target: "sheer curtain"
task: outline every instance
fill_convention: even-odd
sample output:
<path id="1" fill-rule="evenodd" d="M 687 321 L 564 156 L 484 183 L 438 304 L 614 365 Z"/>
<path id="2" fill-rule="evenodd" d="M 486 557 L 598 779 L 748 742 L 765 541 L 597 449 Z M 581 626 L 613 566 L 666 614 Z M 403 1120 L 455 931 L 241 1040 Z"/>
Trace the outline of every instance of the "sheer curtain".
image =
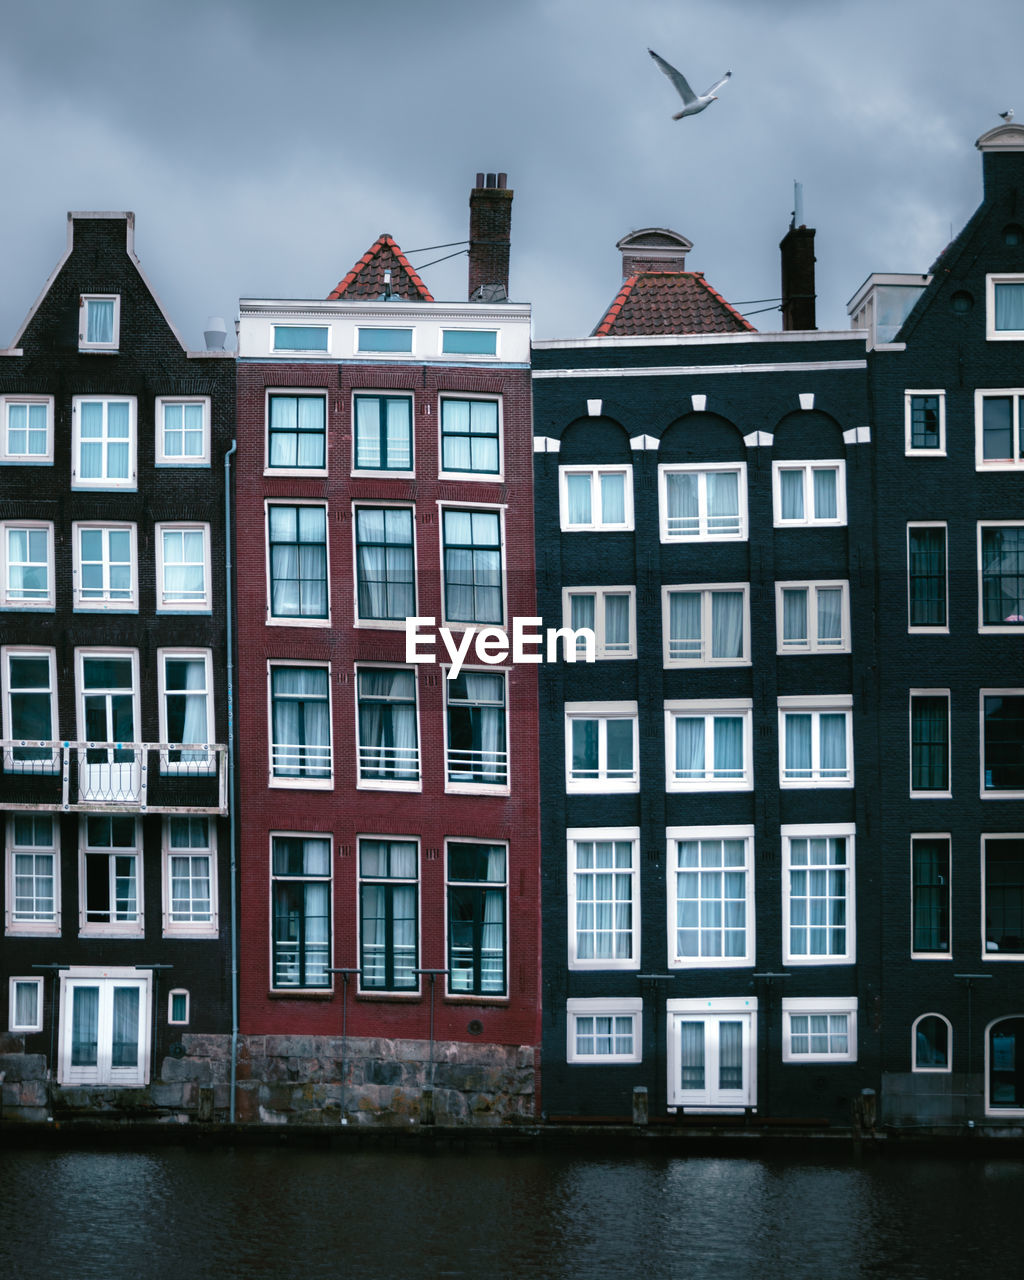
<path id="1" fill-rule="evenodd" d="M 468 471 L 472 469 L 472 458 L 470 434 L 470 424 L 471 402 L 467 400 L 444 399 L 442 405 L 443 425 L 442 429 L 443 447 L 442 466 L 444 470 L 461 471 Z"/>
<path id="2" fill-rule="evenodd" d="M 191 602 L 201 601 L 205 594 L 205 573 L 204 534 L 199 530 L 165 530 L 163 534 L 164 599 Z"/>
<path id="3" fill-rule="evenodd" d="M 387 401 L 386 421 L 387 425 L 386 460 L 388 468 L 403 470 L 411 468 L 412 462 L 410 408 L 410 400 L 396 398 Z"/>
<path id="4" fill-rule="evenodd" d="M 684 536 L 697 536 L 699 532 L 699 474 L 694 472 L 669 472 L 666 476 L 667 526 L 669 535 Z"/>
<path id="5" fill-rule="evenodd" d="M 743 777 L 743 719 L 739 717 L 730 717 L 716 716 L 714 720 L 714 778 L 722 780 L 738 779 Z"/>
<path id="6" fill-rule="evenodd" d="M 712 592 L 712 657 L 718 659 L 741 658 L 743 649 L 743 592 L 719 592 Z"/>
<path id="7" fill-rule="evenodd" d="M 326 986 L 330 982 L 327 971 L 329 956 L 329 880 L 304 884 L 304 945 L 302 949 L 303 969 L 300 979 L 301 985 L 314 986 Z"/>
<path id="8" fill-rule="evenodd" d="M 707 474 L 708 533 L 733 533 L 739 531 L 739 477 L 737 472 L 729 471 L 712 471 Z"/>
<path id="9" fill-rule="evenodd" d="M 804 474 L 802 470 L 792 469 L 779 469 L 779 480 L 781 507 L 781 519 L 786 520 L 802 520 L 804 516 Z"/>
<path id="10" fill-rule="evenodd" d="M 699 592 L 671 592 L 670 596 L 669 647 L 669 657 L 676 659 L 698 659 L 701 654 L 701 596 Z"/>
<path id="11" fill-rule="evenodd" d="M 686 1090 L 703 1090 L 705 1086 L 705 1026 L 703 1022 L 691 1021 L 683 1021 L 680 1028 L 681 1038 L 681 1089 Z"/>
<path id="12" fill-rule="evenodd" d="M 742 1042 L 743 1027 L 741 1021 L 719 1021 L 718 1030 L 719 1064 L 719 1088 L 725 1090 L 738 1090 L 743 1088 Z"/>
<path id="13" fill-rule="evenodd" d="M 805 644 L 809 641 L 807 610 L 807 588 L 783 589 L 783 644 Z"/>
<path id="14" fill-rule="evenodd" d="M 360 771 L 362 777 L 414 780 L 419 776 L 415 708 L 415 673 L 402 670 L 363 670 L 359 675 Z"/>
<path id="15" fill-rule="evenodd" d="M 846 714 L 821 713 L 820 721 L 821 777 L 832 778 L 845 776 L 847 769 L 846 738 Z"/>
<path id="16" fill-rule="evenodd" d="M 625 478 L 620 472 L 600 475 L 601 495 L 601 524 L 625 524 Z"/>
<path id="17" fill-rule="evenodd" d="M 138 1065 L 139 1027 L 140 1007 L 140 991 L 137 986 L 127 987 L 115 986 L 113 990 L 113 1006 L 112 1067 L 134 1067 Z"/>
<path id="18" fill-rule="evenodd" d="M 297 420 L 298 436 L 296 465 L 301 468 L 312 468 L 317 469 L 323 467 L 325 458 L 324 447 L 324 422 L 325 402 L 320 396 L 298 396 L 297 401 Z"/>
<path id="19" fill-rule="evenodd" d="M 1015 283 L 997 283 L 995 287 L 995 326 L 997 330 L 1024 330 L 1024 285 Z"/>
<path id="20" fill-rule="evenodd" d="M 837 518 L 837 472 L 831 468 L 813 469 L 814 515 L 817 520 Z"/>
<path id="21" fill-rule="evenodd" d="M 103 434 L 104 404 L 99 401 L 84 401 L 79 403 L 80 423 L 80 477 L 96 479 L 103 477 Z"/>
<path id="22" fill-rule="evenodd" d="M 592 523 L 591 479 L 590 474 L 577 474 L 569 473 L 566 477 L 568 508 L 568 521 L 570 525 Z"/>
<path id="23" fill-rule="evenodd" d="M 626 594 L 606 594 L 604 598 L 605 614 L 605 648 L 607 652 L 629 652 L 629 643 L 630 597 Z"/>
<path id="24" fill-rule="evenodd" d="M 594 594 L 578 595 L 570 595 L 570 626 L 575 631 L 585 628 L 595 633 L 596 638 L 596 602 Z M 577 654 L 585 653 L 588 647 L 585 637 L 579 637 L 576 642 Z"/>
<path id="25" fill-rule="evenodd" d="M 111 345 L 114 340 L 114 315 L 115 305 L 113 300 L 91 299 L 86 302 L 87 320 L 86 341 L 90 344 L 98 344 Z"/>
<path id="26" fill-rule="evenodd" d="M 275 753 L 274 775 L 324 777 L 330 774 L 330 745 L 327 671 L 319 668 L 276 667 L 273 672 L 273 738 Z"/>
<path id="27" fill-rule="evenodd" d="M 387 607 L 386 553 L 385 540 L 385 513 L 383 509 L 359 508 L 356 513 L 357 525 L 357 573 L 360 618 L 388 618 Z"/>
<path id="28" fill-rule="evenodd" d="M 72 1031 L 71 1066 L 97 1066 L 98 1035 L 99 988 L 95 986 L 77 986 L 72 988 Z"/>
<path id="29" fill-rule="evenodd" d="M 378 399 L 367 397 L 357 397 L 355 405 L 356 453 L 356 467 L 364 469 L 377 469 L 381 468 L 380 429 L 380 419 L 382 404 Z"/>
<path id="30" fill-rule="evenodd" d="M 817 637 L 819 646 L 839 646 L 842 641 L 842 590 L 837 588 L 818 588 L 817 593 Z"/>
<path id="31" fill-rule="evenodd" d="M 483 921 L 481 931 L 481 976 L 480 989 L 482 993 L 502 993 L 505 989 L 504 966 L 504 917 L 505 889 L 488 889 L 483 892 L 484 904 Z M 497 878 L 489 873 L 488 879 Z"/>
<path id="32" fill-rule="evenodd" d="M 199 659 L 168 661 L 166 678 L 169 691 L 172 687 L 192 692 L 168 694 L 168 728 L 170 741 L 186 744 L 206 743 L 209 735 L 205 661 Z M 183 751 L 171 755 L 185 763 L 199 764 L 208 762 L 208 753 L 201 750 Z M 175 733 L 170 722 L 180 715 L 179 738 Z"/>
<path id="33" fill-rule="evenodd" d="M 810 714 L 786 714 L 785 719 L 785 766 L 784 773 L 787 778 L 811 778 L 812 718 Z"/>
<path id="34" fill-rule="evenodd" d="M 127 479 L 129 475 L 130 447 L 130 407 L 128 401 L 108 401 L 107 406 L 107 427 L 108 443 L 106 475 L 112 479 Z"/>
<path id="35" fill-rule="evenodd" d="M 466 700 L 477 705 L 471 708 L 471 752 L 468 769 L 477 781 L 503 783 L 506 779 L 504 677 L 495 674 L 465 672 Z"/>
<path id="36" fill-rule="evenodd" d="M 705 775 L 705 722 L 703 717 L 685 717 L 681 716 L 676 718 L 676 750 L 675 775 L 677 780 L 688 780 L 703 779 Z"/>

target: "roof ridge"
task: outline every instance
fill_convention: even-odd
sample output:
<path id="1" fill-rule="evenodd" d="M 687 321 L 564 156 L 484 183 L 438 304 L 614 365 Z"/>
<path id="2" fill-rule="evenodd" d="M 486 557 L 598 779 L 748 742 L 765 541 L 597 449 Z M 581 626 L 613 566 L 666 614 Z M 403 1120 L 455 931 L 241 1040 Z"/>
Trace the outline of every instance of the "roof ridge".
<path id="1" fill-rule="evenodd" d="M 598 325 L 593 331 L 592 336 L 606 336 L 638 280 L 640 273 L 635 273 L 622 282 L 619 291 L 607 309 Z"/>
<path id="2" fill-rule="evenodd" d="M 756 328 L 740 313 L 716 290 L 705 279 L 703 273 L 694 273 L 699 275 L 701 284 L 731 313 L 737 318 L 746 329 L 752 332 L 757 332 Z"/>

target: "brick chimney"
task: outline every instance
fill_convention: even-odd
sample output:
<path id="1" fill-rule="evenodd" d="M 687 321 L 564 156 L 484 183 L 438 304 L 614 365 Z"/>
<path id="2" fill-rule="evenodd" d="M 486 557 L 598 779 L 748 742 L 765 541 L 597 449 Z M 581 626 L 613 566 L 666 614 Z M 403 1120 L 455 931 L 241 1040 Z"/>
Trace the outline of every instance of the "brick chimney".
<path id="1" fill-rule="evenodd" d="M 815 230 L 803 225 L 802 184 L 794 183 L 795 207 L 789 230 L 779 245 L 781 256 L 781 282 L 783 330 L 816 330 L 815 299 L 814 240 Z"/>
<path id="2" fill-rule="evenodd" d="M 469 201 L 470 207 L 468 290 L 469 299 L 477 301 L 505 301 L 508 296 L 511 209 L 514 192 L 506 187 L 507 174 L 478 173 Z"/>

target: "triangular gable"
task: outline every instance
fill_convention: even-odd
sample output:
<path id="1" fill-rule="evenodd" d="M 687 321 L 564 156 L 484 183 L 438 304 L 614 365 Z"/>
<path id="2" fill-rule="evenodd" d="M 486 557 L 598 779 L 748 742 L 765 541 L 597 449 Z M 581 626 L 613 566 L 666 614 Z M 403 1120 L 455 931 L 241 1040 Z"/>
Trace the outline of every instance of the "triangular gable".
<path id="1" fill-rule="evenodd" d="M 385 293 L 384 271 L 390 271 L 390 287 L 392 295 L 401 300 L 431 302 L 435 301 L 416 271 L 408 261 L 399 246 L 390 235 L 383 233 L 328 295 L 328 300 L 369 300 L 382 298 Z"/>
<path id="2" fill-rule="evenodd" d="M 591 336 L 647 336 L 707 333 L 720 334 L 757 331 L 754 327 L 708 284 L 700 272 L 642 272 L 627 278 Z"/>

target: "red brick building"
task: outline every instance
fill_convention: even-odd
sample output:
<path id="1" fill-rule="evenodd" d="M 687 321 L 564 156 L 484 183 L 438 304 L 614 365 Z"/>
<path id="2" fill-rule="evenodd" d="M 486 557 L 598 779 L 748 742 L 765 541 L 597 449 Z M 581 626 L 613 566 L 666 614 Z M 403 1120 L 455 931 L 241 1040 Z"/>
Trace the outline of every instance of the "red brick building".
<path id="1" fill-rule="evenodd" d="M 536 666 L 482 663 L 472 651 L 455 679 L 439 637 L 436 663 L 407 660 L 406 617 L 430 618 L 459 642 L 470 628 L 510 629 L 512 618 L 535 613 L 528 307 L 506 301 L 511 190 L 481 175 L 471 197 L 470 302 L 437 303 L 390 235 L 382 235 L 324 301 L 242 301 L 239 340 L 237 478 L 241 1029 L 253 1058 L 267 1046 L 251 1037 L 341 1037 L 315 1046 L 274 1041 L 281 1056 L 333 1058 L 337 1069 L 321 1071 L 314 1109 L 324 1118 L 388 1119 L 397 1113 L 456 1121 L 483 1110 L 500 1119 L 532 1111 L 532 1051 L 539 1038 L 539 889 Z M 488 1098 L 470 1097 L 469 1063 L 498 1068 Z M 256 1084 L 261 1110 L 295 1112 L 295 1101 Z"/>

